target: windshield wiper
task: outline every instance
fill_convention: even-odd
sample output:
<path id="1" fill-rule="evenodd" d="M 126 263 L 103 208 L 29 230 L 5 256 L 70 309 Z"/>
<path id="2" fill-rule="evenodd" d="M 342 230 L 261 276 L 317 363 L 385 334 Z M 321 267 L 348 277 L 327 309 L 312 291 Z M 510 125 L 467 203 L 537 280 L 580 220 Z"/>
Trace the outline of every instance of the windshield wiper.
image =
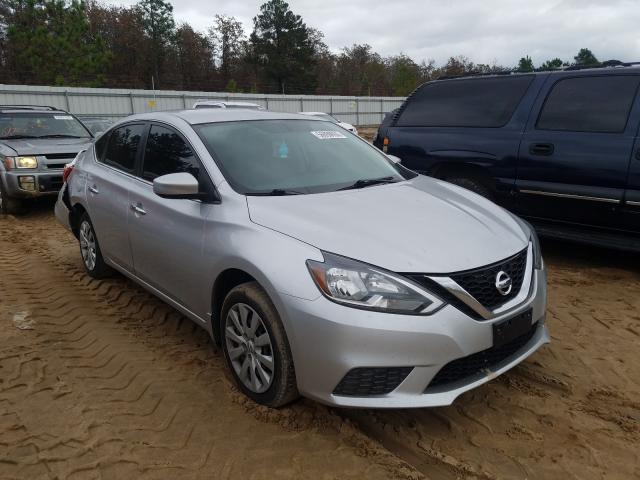
<path id="1" fill-rule="evenodd" d="M 41 138 L 36 136 L 30 135 L 24 135 L 14 134 L 16 135 L 11 135 L 0 137 L 0 140 L 15 139 L 28 139 Z"/>
<path id="2" fill-rule="evenodd" d="M 256 196 L 278 196 L 295 195 L 300 195 L 306 193 L 294 190 L 284 189 L 279 189 L 277 188 L 272 190 L 264 192 L 255 192 L 247 193 L 247 195 Z"/>
<path id="3" fill-rule="evenodd" d="M 50 134 L 46 135 L 43 135 L 32 138 L 89 138 L 91 137 L 86 137 L 73 135 L 61 134 Z"/>
<path id="4" fill-rule="evenodd" d="M 382 184 L 395 183 L 398 181 L 392 176 L 386 176 L 388 177 L 383 177 L 371 179 L 362 179 L 358 180 L 352 184 L 341 188 L 337 190 L 344 190 L 364 188 L 369 186 Z"/>

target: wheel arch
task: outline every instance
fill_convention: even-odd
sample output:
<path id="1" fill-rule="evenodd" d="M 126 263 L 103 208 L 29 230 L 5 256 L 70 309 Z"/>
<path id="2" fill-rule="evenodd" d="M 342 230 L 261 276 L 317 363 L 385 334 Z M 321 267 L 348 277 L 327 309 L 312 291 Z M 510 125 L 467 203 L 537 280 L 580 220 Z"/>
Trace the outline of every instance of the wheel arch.
<path id="1" fill-rule="evenodd" d="M 493 193 L 496 191 L 496 183 L 494 178 L 486 167 L 474 163 L 466 162 L 441 162 L 431 167 L 428 173 L 431 176 L 445 181 L 450 178 L 461 177 L 473 179 L 479 182 Z"/>
<path id="2" fill-rule="evenodd" d="M 72 232 L 77 239 L 78 237 L 78 233 L 80 220 L 84 214 L 89 212 L 85 209 L 83 205 L 77 202 L 72 207 L 69 212 L 69 224 Z"/>

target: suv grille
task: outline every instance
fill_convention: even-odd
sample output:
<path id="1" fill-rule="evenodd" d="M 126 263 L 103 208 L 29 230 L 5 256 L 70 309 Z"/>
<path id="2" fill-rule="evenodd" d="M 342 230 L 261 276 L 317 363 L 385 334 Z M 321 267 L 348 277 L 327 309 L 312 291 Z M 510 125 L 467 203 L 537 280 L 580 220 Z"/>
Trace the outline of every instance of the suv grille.
<path id="1" fill-rule="evenodd" d="M 429 393 L 430 389 L 462 380 L 481 373 L 483 369 L 491 368 L 505 360 L 514 354 L 528 343 L 534 335 L 538 327 L 538 323 L 534 323 L 529 331 L 507 343 L 498 347 L 493 347 L 471 355 L 453 361 L 444 366 L 436 375 L 429 384 L 424 393 Z"/>
<path id="2" fill-rule="evenodd" d="M 362 397 L 387 394 L 394 390 L 409 374 L 413 369 L 413 367 L 377 367 L 373 368 L 355 368 L 349 371 L 334 390 L 333 394 L 337 395 Z"/>
<path id="3" fill-rule="evenodd" d="M 456 273 L 449 276 L 487 309 L 492 310 L 507 302 L 516 296 L 520 291 L 523 281 L 526 268 L 527 254 L 527 249 L 506 260 L 492 265 L 464 272 Z M 512 287 L 511 292 L 507 295 L 501 295 L 495 286 L 497 274 L 501 271 L 505 272 L 512 278 Z"/>

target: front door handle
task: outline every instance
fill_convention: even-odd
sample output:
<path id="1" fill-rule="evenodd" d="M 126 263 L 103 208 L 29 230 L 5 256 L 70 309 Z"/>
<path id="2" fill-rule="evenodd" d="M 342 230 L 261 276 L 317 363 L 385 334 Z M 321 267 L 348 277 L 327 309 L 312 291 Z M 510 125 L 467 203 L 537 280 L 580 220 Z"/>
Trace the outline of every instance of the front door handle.
<path id="1" fill-rule="evenodd" d="M 146 215 L 147 212 L 144 209 L 141 204 L 137 204 L 133 203 L 130 206 L 131 210 L 140 215 Z"/>
<path id="2" fill-rule="evenodd" d="M 94 185 L 89 187 L 89 191 L 94 194 L 99 194 L 99 191 L 96 185 Z"/>
<path id="3" fill-rule="evenodd" d="M 534 143 L 529 146 L 529 153 L 532 155 L 545 156 L 549 156 L 553 154 L 554 150 L 554 145 L 550 143 Z"/>

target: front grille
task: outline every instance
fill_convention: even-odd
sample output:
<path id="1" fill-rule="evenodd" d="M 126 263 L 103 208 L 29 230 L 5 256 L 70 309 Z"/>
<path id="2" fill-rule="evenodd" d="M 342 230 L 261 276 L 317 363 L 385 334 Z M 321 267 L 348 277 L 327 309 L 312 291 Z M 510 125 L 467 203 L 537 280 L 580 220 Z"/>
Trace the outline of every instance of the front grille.
<path id="1" fill-rule="evenodd" d="M 429 384 L 424 393 L 430 393 L 429 390 L 472 377 L 476 375 L 481 374 L 484 369 L 490 369 L 510 357 L 527 344 L 532 338 L 537 330 L 538 324 L 534 323 L 529 331 L 507 343 L 498 347 L 493 347 L 471 355 L 453 361 L 444 366 L 436 375 Z"/>
<path id="2" fill-rule="evenodd" d="M 54 162 L 50 163 L 47 163 L 46 165 L 47 169 L 64 169 L 65 165 L 70 162 L 61 162 L 63 163 L 58 162 L 52 163 Z"/>
<path id="3" fill-rule="evenodd" d="M 527 260 L 527 249 L 506 260 L 492 265 L 450 275 L 450 277 L 486 308 L 490 310 L 497 308 L 515 297 L 520 291 L 524 278 Z M 501 270 L 506 273 L 512 278 L 512 288 L 509 294 L 505 295 L 500 294 L 496 286 L 496 277 Z"/>
<path id="4" fill-rule="evenodd" d="M 76 157 L 76 153 L 51 153 L 49 154 L 45 154 L 44 157 L 49 160 L 58 160 L 65 159 L 72 160 Z"/>
<path id="5" fill-rule="evenodd" d="M 394 390 L 409 374 L 414 367 L 368 367 L 366 368 L 356 368 L 349 371 L 334 390 L 333 395 L 362 397 L 387 394 Z"/>

